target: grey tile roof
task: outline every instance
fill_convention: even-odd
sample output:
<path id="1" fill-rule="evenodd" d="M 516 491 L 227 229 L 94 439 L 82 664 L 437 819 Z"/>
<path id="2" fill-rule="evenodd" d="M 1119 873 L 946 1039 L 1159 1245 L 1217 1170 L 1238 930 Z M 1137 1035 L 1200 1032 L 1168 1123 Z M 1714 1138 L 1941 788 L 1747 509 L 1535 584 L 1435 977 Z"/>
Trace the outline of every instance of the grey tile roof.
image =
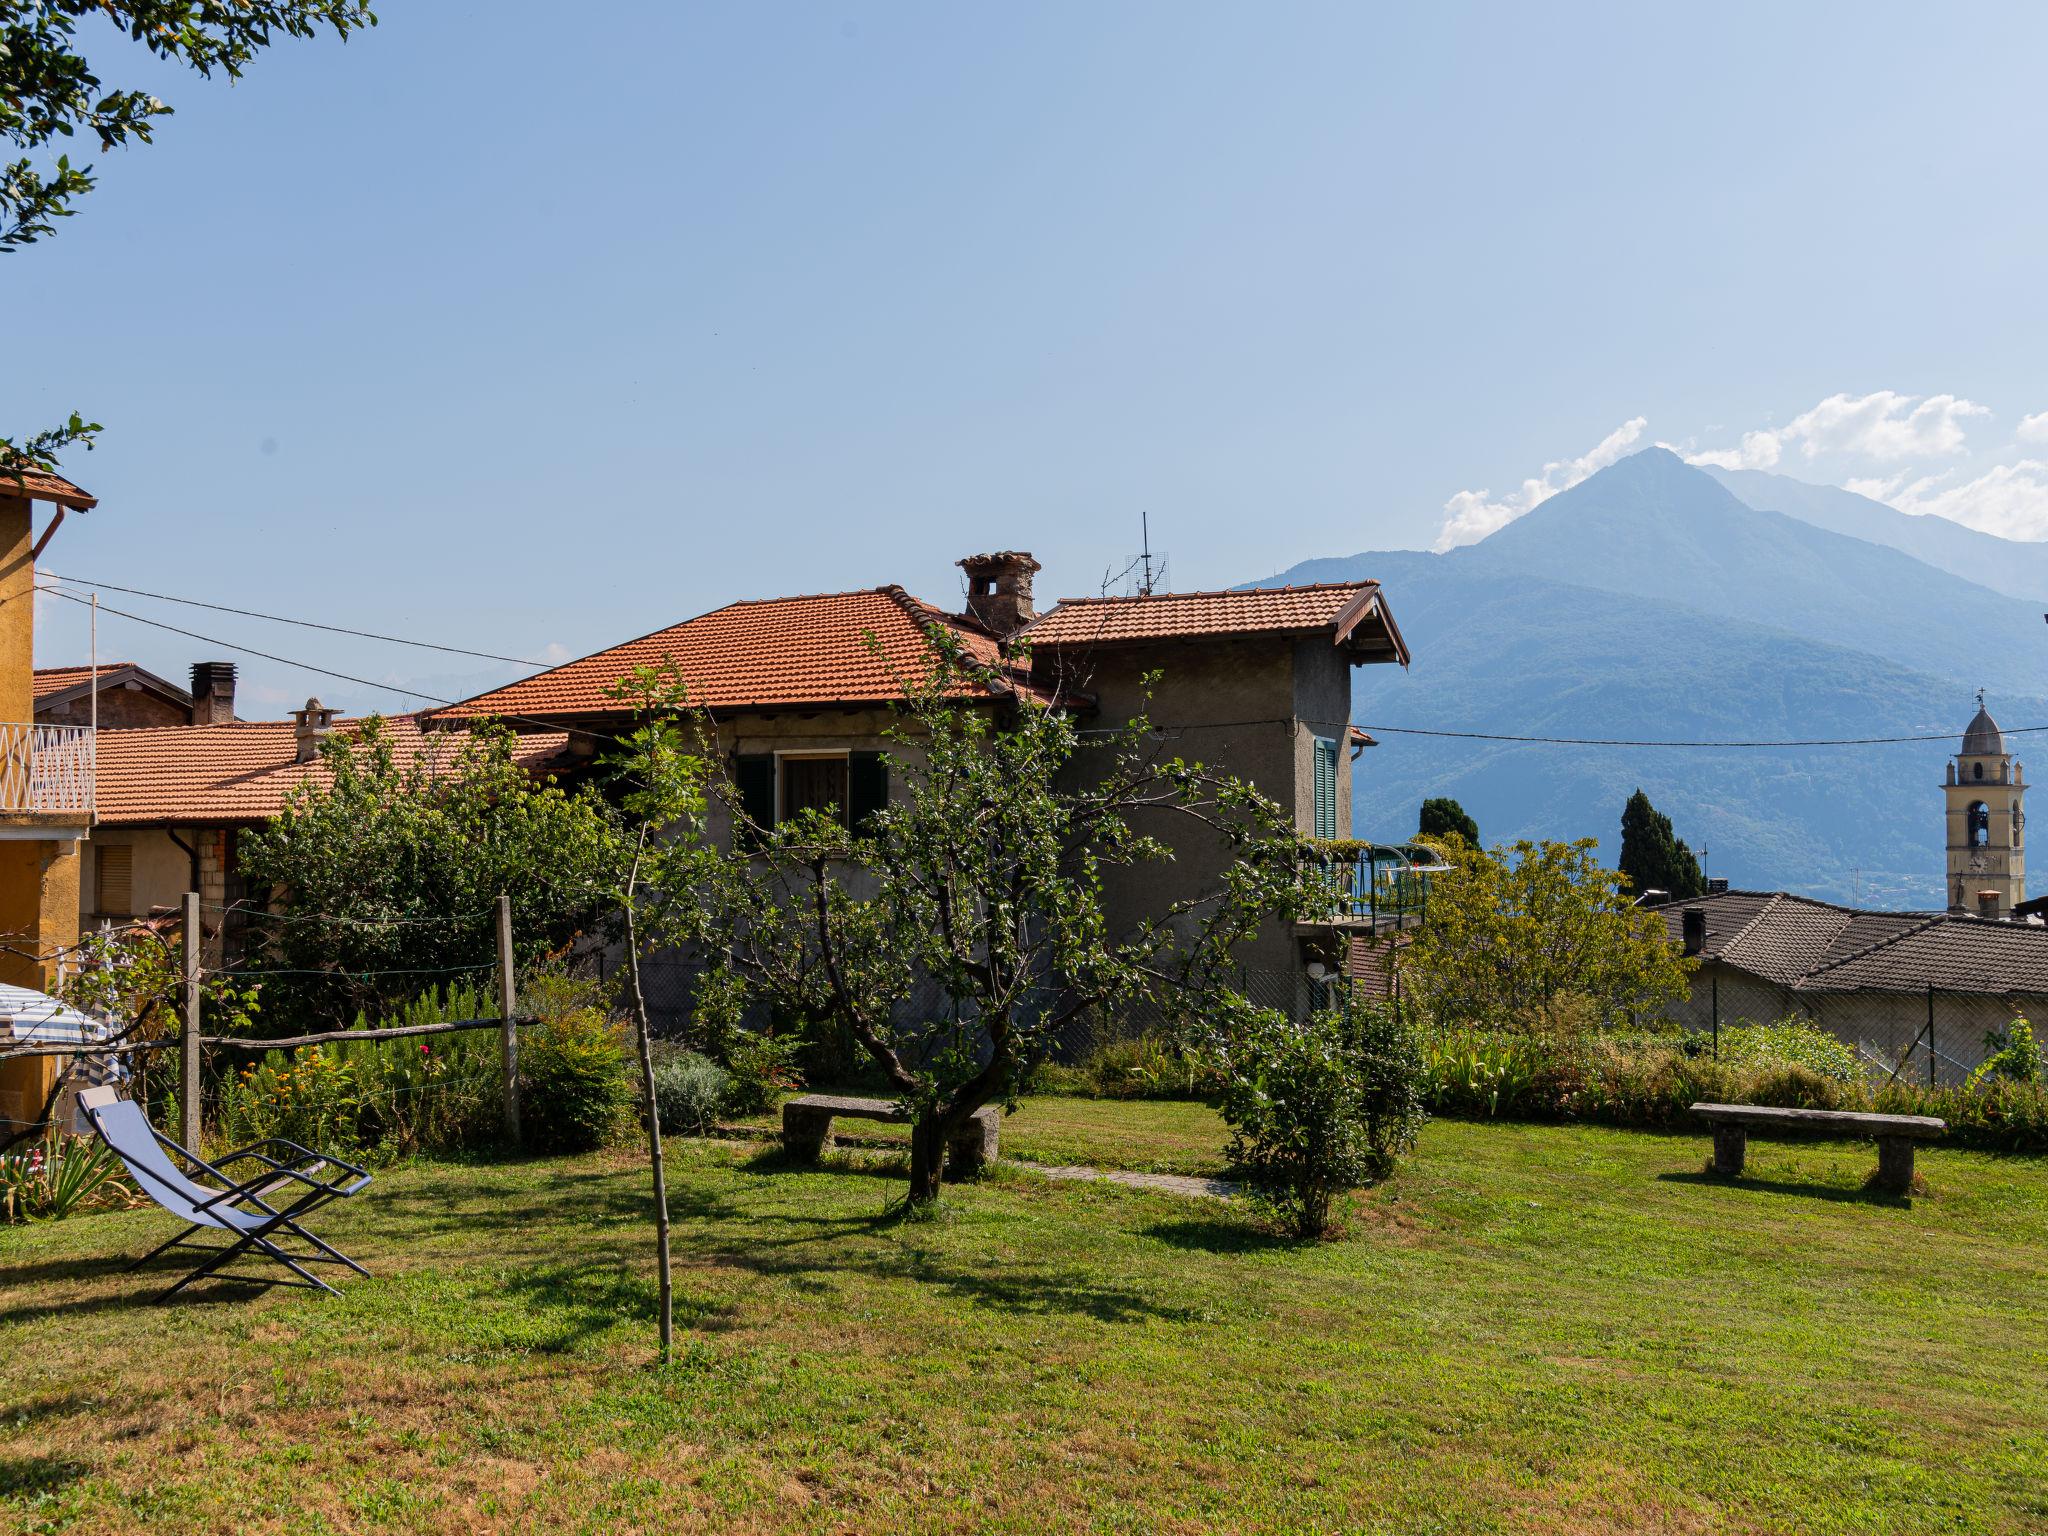
<path id="1" fill-rule="evenodd" d="M 2048 927 L 1939 913 L 1883 912 L 1846 908 L 1790 894 L 1731 891 L 1723 895 L 1664 903 L 1657 908 L 1673 943 L 1682 942 L 1684 912 L 1698 907 L 1708 914 L 1703 956 L 1798 991 L 1921 991 L 1929 988 L 1990 994 L 2048 993 Z"/>

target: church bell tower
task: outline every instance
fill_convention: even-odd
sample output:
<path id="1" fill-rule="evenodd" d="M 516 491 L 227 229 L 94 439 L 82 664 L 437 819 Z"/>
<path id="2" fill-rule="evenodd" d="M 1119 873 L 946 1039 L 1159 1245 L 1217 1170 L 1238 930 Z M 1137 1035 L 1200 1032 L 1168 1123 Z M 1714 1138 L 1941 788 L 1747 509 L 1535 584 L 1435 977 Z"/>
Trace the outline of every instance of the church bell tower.
<path id="1" fill-rule="evenodd" d="M 2021 764 L 2008 753 L 1999 727 L 1988 713 L 1980 689 L 1977 712 L 1963 736 L 1959 752 L 1948 767 L 1945 786 L 1948 902 L 1951 913 L 2010 919 L 2014 907 L 2024 900 L 2024 785 Z"/>

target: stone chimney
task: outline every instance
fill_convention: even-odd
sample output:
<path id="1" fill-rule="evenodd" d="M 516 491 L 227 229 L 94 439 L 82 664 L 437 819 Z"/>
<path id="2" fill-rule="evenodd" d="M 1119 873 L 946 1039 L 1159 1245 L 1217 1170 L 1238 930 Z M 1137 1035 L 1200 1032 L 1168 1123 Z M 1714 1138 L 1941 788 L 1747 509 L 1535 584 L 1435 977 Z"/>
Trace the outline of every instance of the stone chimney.
<path id="1" fill-rule="evenodd" d="M 967 557 L 957 562 L 969 579 L 967 610 L 970 616 L 1000 638 L 1008 638 L 1035 618 L 1031 578 L 1042 566 L 1026 551 L 1001 551 Z"/>
<path id="2" fill-rule="evenodd" d="M 192 664 L 190 671 L 192 701 L 191 722 L 194 726 L 228 723 L 235 719 L 236 667 L 234 663 L 222 661 L 205 661 Z"/>
<path id="3" fill-rule="evenodd" d="M 1993 888 L 1978 891 L 1979 916 L 1994 919 L 1999 917 L 1999 892 Z"/>
<path id="4" fill-rule="evenodd" d="M 332 724 L 337 711 L 322 706 L 317 698 L 309 698 L 304 708 L 290 712 L 295 723 L 296 762 L 303 764 L 313 761 L 318 757 L 322 743 L 332 734 Z"/>

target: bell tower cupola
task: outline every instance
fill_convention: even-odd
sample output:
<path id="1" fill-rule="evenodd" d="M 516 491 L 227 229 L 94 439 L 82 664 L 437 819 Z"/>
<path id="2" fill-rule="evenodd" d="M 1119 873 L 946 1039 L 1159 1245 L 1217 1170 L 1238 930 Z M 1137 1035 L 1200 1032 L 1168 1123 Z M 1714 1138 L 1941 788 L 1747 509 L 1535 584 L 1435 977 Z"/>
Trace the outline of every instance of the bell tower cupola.
<path id="1" fill-rule="evenodd" d="M 2006 920 L 2025 897 L 2024 786 L 2022 766 L 2008 751 L 2001 729 L 1989 714 L 1981 689 L 1977 695 L 1978 708 L 1947 771 L 1945 780 L 1948 908 L 1951 912 Z"/>

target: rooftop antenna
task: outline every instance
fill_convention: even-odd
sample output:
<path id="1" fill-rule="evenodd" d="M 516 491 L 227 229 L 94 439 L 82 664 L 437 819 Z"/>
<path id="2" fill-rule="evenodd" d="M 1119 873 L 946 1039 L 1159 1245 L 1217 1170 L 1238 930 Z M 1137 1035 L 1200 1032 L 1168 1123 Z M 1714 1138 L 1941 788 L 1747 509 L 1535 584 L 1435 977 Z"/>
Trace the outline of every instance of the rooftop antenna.
<path id="1" fill-rule="evenodd" d="M 1149 597 L 1153 595 L 1155 580 L 1149 541 L 1149 511 L 1141 508 L 1141 529 L 1143 540 L 1142 564 L 1143 570 L 1139 592 L 1140 597 Z"/>

